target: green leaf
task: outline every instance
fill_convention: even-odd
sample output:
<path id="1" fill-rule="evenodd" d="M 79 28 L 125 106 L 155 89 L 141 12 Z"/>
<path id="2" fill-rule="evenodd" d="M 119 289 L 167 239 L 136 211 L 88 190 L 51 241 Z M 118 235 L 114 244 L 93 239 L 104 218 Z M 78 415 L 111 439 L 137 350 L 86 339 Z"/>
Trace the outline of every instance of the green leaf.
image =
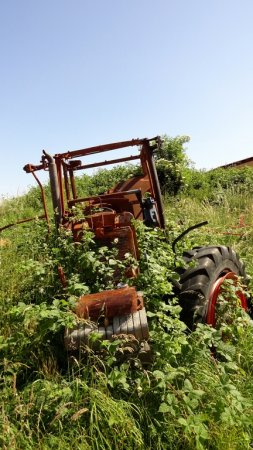
<path id="1" fill-rule="evenodd" d="M 183 427 L 187 427 L 188 424 L 186 419 L 182 417 L 181 416 L 178 420 L 178 422 L 179 424 L 185 426 Z"/>
<path id="2" fill-rule="evenodd" d="M 170 412 L 171 408 L 171 406 L 164 402 L 160 405 L 158 412 L 162 413 L 166 413 Z"/>

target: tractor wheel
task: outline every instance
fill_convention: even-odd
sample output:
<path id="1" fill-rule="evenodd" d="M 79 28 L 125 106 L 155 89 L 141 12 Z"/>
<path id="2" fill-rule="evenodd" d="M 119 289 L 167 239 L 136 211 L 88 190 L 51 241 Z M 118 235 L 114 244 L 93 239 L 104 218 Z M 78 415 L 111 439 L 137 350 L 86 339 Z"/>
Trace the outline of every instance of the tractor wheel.
<path id="1" fill-rule="evenodd" d="M 222 289 L 222 285 L 226 279 L 232 279 L 234 285 L 238 285 L 238 276 L 242 278 L 245 283 L 246 279 L 244 265 L 234 250 L 225 246 L 211 246 L 209 247 L 198 247 L 190 251 L 185 252 L 183 256 L 186 264 L 191 264 L 189 268 L 185 270 L 181 276 L 181 290 L 179 296 L 179 301 L 182 308 L 181 318 L 190 329 L 194 329 L 198 323 L 205 323 L 215 327 L 216 323 L 217 299 Z M 242 307 L 247 311 L 247 303 L 245 295 L 239 287 L 236 293 Z"/>

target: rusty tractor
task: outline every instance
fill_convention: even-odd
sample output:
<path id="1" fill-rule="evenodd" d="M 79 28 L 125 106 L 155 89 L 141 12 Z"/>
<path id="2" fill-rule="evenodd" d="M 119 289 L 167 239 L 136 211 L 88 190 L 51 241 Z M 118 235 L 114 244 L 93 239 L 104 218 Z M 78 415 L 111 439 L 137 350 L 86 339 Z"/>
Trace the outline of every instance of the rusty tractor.
<path id="1" fill-rule="evenodd" d="M 151 139 L 139 139 L 103 145 L 51 155 L 44 151 L 39 165 L 27 164 L 23 169 L 34 176 L 40 187 L 44 211 L 43 218 L 49 221 L 44 189 L 36 174 L 40 170 L 48 170 L 56 228 L 64 227 L 72 232 L 74 241 L 79 241 L 87 230 L 91 230 L 97 240 L 106 245 L 117 241 L 118 258 L 123 259 L 125 254 L 129 253 L 138 261 L 139 253 L 133 219 L 143 221 L 146 226 L 165 229 L 165 222 L 162 198 L 153 153 L 163 144 L 159 136 Z M 239 276 L 245 278 L 244 266 L 234 250 L 225 246 L 218 246 L 197 247 L 183 254 L 186 264 L 194 260 L 195 264 L 182 271 L 180 281 L 177 285 L 177 293 L 182 310 L 181 318 L 191 330 L 199 322 L 216 325 L 216 309 L 219 295 L 223 288 L 225 280 L 230 279 L 237 286 Z M 119 335 L 132 336 L 140 342 L 147 342 L 149 337 L 147 317 L 142 293 L 137 291 L 133 286 L 119 284 L 117 289 L 81 296 L 77 303 L 75 313 L 80 319 L 75 329 L 65 330 L 65 344 L 68 350 L 75 350 L 88 343 L 91 335 L 95 330 L 102 338 L 110 340 Z M 141 173 L 118 184 L 102 194 L 88 197 L 79 197 L 74 176 L 81 171 L 121 163 L 127 163 L 139 160 Z M 92 162 L 87 162 L 87 158 L 110 152 L 121 154 L 121 149 L 136 149 L 133 155 Z M 247 301 L 243 292 L 238 286 L 237 297 L 242 307 L 247 311 Z M 83 212 L 83 218 L 73 221 L 73 208 L 78 206 Z M 139 271 L 130 267 L 128 271 L 129 279 L 137 276 Z M 63 284 L 68 283 L 59 267 L 59 274 Z"/>

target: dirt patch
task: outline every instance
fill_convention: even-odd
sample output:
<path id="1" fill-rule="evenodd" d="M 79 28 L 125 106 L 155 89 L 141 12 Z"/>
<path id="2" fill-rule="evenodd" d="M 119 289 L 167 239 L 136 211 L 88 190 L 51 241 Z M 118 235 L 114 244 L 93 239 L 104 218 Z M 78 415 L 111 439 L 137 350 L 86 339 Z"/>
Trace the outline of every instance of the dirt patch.
<path id="1" fill-rule="evenodd" d="M 0 247 L 5 247 L 10 245 L 10 240 L 6 239 L 1 239 L 0 237 Z"/>

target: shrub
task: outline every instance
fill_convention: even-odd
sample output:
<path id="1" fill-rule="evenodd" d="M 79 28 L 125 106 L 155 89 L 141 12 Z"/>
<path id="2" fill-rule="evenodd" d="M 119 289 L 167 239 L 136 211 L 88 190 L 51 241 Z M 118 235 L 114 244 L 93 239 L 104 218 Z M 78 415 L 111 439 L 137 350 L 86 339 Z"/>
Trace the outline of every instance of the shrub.
<path id="1" fill-rule="evenodd" d="M 157 171 L 162 193 L 173 196 L 179 193 L 182 189 L 184 185 L 184 171 L 189 164 L 189 161 L 185 153 L 184 144 L 190 141 L 189 136 L 178 136 L 174 138 L 165 135 L 163 138 L 163 143 L 161 147 L 157 152 L 155 156 L 156 164 Z"/>

